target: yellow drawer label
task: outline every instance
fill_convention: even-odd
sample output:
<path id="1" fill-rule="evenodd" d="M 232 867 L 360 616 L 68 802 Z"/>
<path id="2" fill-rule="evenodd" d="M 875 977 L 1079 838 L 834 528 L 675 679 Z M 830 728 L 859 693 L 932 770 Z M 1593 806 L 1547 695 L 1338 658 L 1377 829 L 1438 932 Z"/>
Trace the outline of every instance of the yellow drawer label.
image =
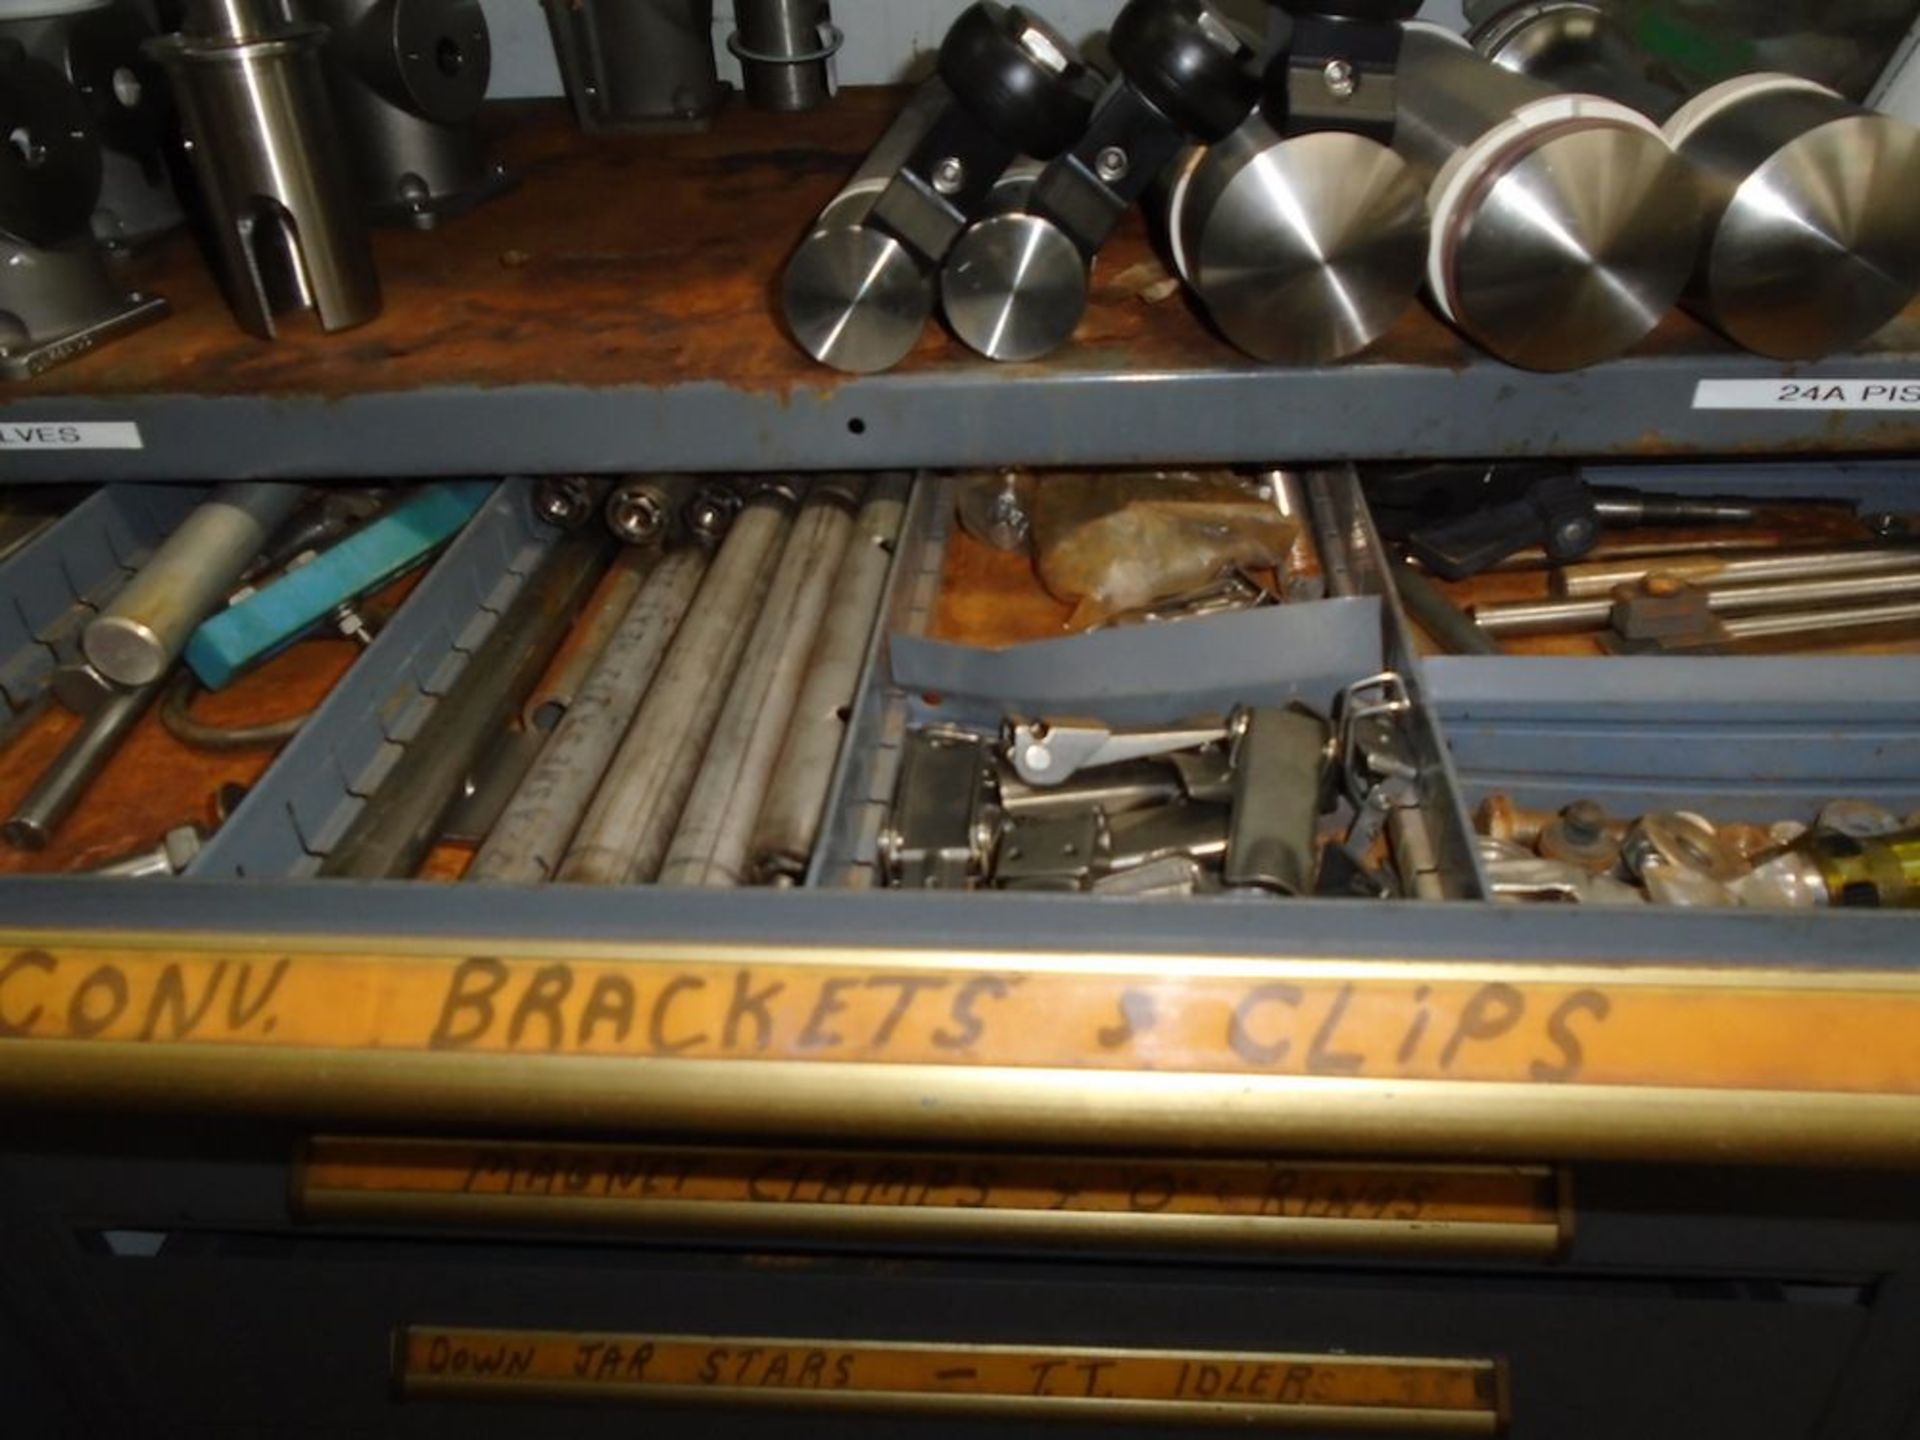
<path id="1" fill-rule="evenodd" d="M 1332 1428 L 1400 1433 L 1499 1434 L 1504 1425 L 1503 1374 L 1494 1361 L 832 1341 L 635 1334 L 581 1334 L 411 1326 L 397 1337 L 395 1365 L 406 1396 L 595 1398 L 618 1401 L 911 1409 L 1095 1416 L 1151 1422 L 1228 1423 L 1270 1428 Z"/>
<path id="2" fill-rule="evenodd" d="M 1463 977 L 1447 966 L 1275 961 L 1259 967 L 1176 959 L 1048 966 L 985 962 L 975 967 L 819 960 L 612 959 L 59 947 L 12 949 L 0 964 L 0 1039 L 580 1057 L 1167 1071 L 1324 1077 L 1920 1093 L 1920 976 L 1538 971 Z"/>
<path id="3" fill-rule="evenodd" d="M 1570 1220 L 1559 1174 L 1546 1168 L 853 1153 L 792 1149 L 556 1144 L 322 1137 L 310 1142 L 296 1169 L 295 1203 L 308 1218 L 433 1221 L 547 1229 L 786 1228 L 878 1238 L 900 1234 L 969 1234 L 1358 1251 L 1454 1251 L 1543 1256 L 1560 1249 Z"/>

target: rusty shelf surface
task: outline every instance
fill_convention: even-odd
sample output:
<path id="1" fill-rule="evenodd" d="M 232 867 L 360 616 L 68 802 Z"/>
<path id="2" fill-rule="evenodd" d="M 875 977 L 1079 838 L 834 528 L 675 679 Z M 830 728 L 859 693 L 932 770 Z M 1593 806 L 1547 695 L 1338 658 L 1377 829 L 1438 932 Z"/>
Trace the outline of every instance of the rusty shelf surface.
<path id="1" fill-rule="evenodd" d="M 849 91 L 816 115 L 780 118 L 733 108 L 704 136 L 590 137 L 576 133 L 558 102 L 496 106 L 497 153 L 522 178 L 517 190 L 430 233 L 383 231 L 377 241 L 387 309 L 373 324 L 329 338 L 298 322 L 275 344 L 240 334 L 186 234 L 128 262 L 126 282 L 168 296 L 176 313 L 162 324 L 30 382 L 0 386 L 0 473 L 18 480 L 432 475 L 461 473 L 1283 460 L 1531 454 L 1638 455 L 1898 451 L 1920 449 L 1920 409 L 1695 409 L 1699 379 L 1920 381 L 1920 310 L 1893 324 L 1861 354 L 1799 368 L 1740 354 L 1684 316 L 1674 316 L 1631 358 L 1571 376 L 1529 375 L 1482 356 L 1421 308 L 1362 361 L 1331 369 L 1269 369 L 1244 360 L 1209 331 L 1183 298 L 1145 299 L 1156 262 L 1145 225 L 1133 220 L 1099 263 L 1090 312 L 1075 342 L 1040 364 L 998 367 L 971 355 L 936 326 L 896 372 L 857 380 L 816 367 L 782 334 L 772 293 L 786 254 L 898 105 L 897 91 Z M 137 425 L 140 448 L 87 448 L 68 443 L 84 421 Z"/>

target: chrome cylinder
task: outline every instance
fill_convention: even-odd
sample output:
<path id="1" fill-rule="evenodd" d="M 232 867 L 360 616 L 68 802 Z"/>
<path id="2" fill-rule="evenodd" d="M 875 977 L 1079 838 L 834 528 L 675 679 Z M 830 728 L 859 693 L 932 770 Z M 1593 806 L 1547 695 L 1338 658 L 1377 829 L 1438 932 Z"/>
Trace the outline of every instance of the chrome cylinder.
<path id="1" fill-rule="evenodd" d="M 1284 138 L 1257 112 L 1222 142 L 1189 154 L 1170 189 L 1166 223 L 1178 269 L 1222 334 L 1245 353 L 1273 364 L 1329 364 L 1358 353 L 1379 339 L 1409 307 L 1420 285 L 1427 235 L 1426 196 L 1417 172 L 1400 154 L 1363 135 L 1327 130 Z"/>
<path id="2" fill-rule="evenodd" d="M 736 28 L 729 40 L 729 49 L 740 63 L 746 98 L 755 109 L 783 112 L 801 112 L 816 108 L 832 96 L 829 65 L 840 44 L 840 31 L 833 25 L 828 0 L 734 0 Z"/>
<path id="3" fill-rule="evenodd" d="M 189 11 L 189 29 L 154 41 L 148 49 L 165 67 L 177 101 L 208 223 L 217 272 L 241 328 L 262 338 L 273 339 L 279 315 L 310 309 L 325 332 L 347 329 L 373 319 L 382 305 L 371 245 L 329 94 L 322 56 L 326 27 L 275 18 L 259 0 L 211 0 Z"/>
<path id="4" fill-rule="evenodd" d="M 755 630 L 720 715 L 659 875 L 661 885 L 724 888 L 746 884 L 754 825 L 773 779 L 775 767 L 854 527 L 853 511 L 864 483 L 815 482 L 791 529 Z"/>
<path id="5" fill-rule="evenodd" d="M 482 883 L 543 883 L 553 878 L 675 636 L 694 601 L 707 570 L 706 552 L 690 544 L 660 558 L 530 771 L 471 863 L 465 878 Z"/>
<path id="6" fill-rule="evenodd" d="M 858 516 L 800 692 L 755 825 L 750 849 L 751 877 L 755 883 L 798 882 L 805 876 L 824 818 L 836 763 L 848 731 L 850 713 L 884 595 L 903 521 L 909 488 L 906 477 L 888 476 L 873 480 Z"/>
<path id="7" fill-rule="evenodd" d="M 1400 111 L 1394 146 L 1430 178 L 1431 233 L 1425 278 L 1435 306 L 1471 339 L 1510 364 L 1543 371 L 1573 370 L 1615 357 L 1641 341 L 1679 300 L 1692 268 L 1701 231 L 1701 207 L 1692 175 L 1650 119 L 1620 103 L 1597 96 L 1569 94 L 1495 66 L 1450 33 L 1416 23 L 1407 27 L 1398 79 Z"/>
<path id="8" fill-rule="evenodd" d="M 1571 599 L 1611 596 L 1619 586 L 1635 584 L 1654 572 L 1710 587 L 1773 581 L 1832 578 L 1900 572 L 1920 567 L 1920 547 L 1791 552 L 1740 557 L 1676 554 L 1617 562 L 1576 564 L 1557 571 L 1552 584 L 1556 594 Z"/>
<path id="9" fill-rule="evenodd" d="M 1092 273 L 1088 259 L 1055 221 L 1024 211 L 1043 164 L 1021 159 L 996 182 L 989 204 L 990 214 L 968 226 L 944 259 L 939 280 L 947 323 L 964 344 L 986 358 L 1006 362 L 1032 361 L 1047 355 L 1071 338 L 1085 312 Z"/>
<path id="10" fill-rule="evenodd" d="M 83 633 L 83 649 L 88 662 L 111 682 L 126 686 L 142 685 L 161 678 L 172 665 L 199 624 L 220 607 L 276 529 L 292 517 L 310 492 L 301 485 L 256 482 L 224 485 L 182 523 Z"/>
<path id="11" fill-rule="evenodd" d="M 1689 99 L 1673 78 L 1659 75 L 1614 19 L 1582 0 L 1518 5 L 1476 31 L 1475 43 L 1499 65 L 1559 87 L 1592 90 L 1663 120 L 1665 136 L 1697 174 L 1705 205 L 1705 238 L 1686 298 L 1690 308 L 1746 349 L 1781 359 L 1809 359 L 1854 347 L 1904 310 L 1920 288 L 1920 130 L 1894 117 L 1864 109 L 1813 81 L 1785 74 L 1753 74 L 1735 78 Z"/>
<path id="12" fill-rule="evenodd" d="M 921 85 L 848 183 L 820 215 L 787 264 L 782 281 L 782 308 L 792 338 L 818 362 L 849 373 L 877 373 L 898 364 L 920 339 L 934 306 L 935 277 L 904 245 L 869 222 L 875 204 L 947 104 L 950 92 L 937 78 Z"/>
<path id="13" fill-rule="evenodd" d="M 566 854 L 557 876 L 561 882 L 608 885 L 650 882 L 657 876 L 774 577 L 774 563 L 791 528 L 795 504 L 792 495 L 769 489 L 758 494 L 734 521 Z"/>
<path id="14" fill-rule="evenodd" d="M 1920 593 L 1920 570 L 1911 569 L 1897 574 L 1869 575 L 1840 579 L 1790 581 L 1705 591 L 1707 609 L 1716 614 L 1737 614 L 1845 603 L 1851 601 Z M 1604 627 L 1612 616 L 1615 601 L 1610 598 L 1472 606 L 1471 619 L 1482 629 L 1494 635 L 1523 635 L 1574 632 Z"/>

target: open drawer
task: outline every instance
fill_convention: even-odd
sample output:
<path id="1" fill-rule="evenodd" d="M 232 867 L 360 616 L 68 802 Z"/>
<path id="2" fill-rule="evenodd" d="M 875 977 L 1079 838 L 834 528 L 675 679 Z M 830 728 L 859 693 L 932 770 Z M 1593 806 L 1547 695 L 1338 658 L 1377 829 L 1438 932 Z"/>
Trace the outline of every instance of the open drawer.
<path id="1" fill-rule="evenodd" d="M 1542 1159 L 1720 1157 L 1839 1162 L 1909 1158 L 1920 1148 L 1920 1080 L 1908 1041 L 1920 1001 L 1910 923 L 1897 914 L 1493 905 L 1469 816 L 1497 785 L 1536 805 L 1562 804 L 1607 779 L 1620 804 L 1692 804 L 1705 791 L 1745 789 L 1743 820 L 1781 799 L 1804 809 L 1827 787 L 1904 804 L 1915 788 L 1899 715 L 1909 665 L 1897 658 L 1593 662 L 1423 660 L 1388 582 L 1379 541 L 1350 474 L 1321 472 L 1317 533 L 1347 592 L 1337 598 L 996 648 L 967 644 L 939 619 L 955 541 L 943 481 L 915 484 L 874 631 L 852 665 L 838 761 L 814 763 L 825 806 L 812 864 L 772 886 L 454 884 L 473 846 L 430 842 L 407 883 L 329 878 L 345 837 L 420 764 L 440 760 L 435 716 L 456 713 L 462 678 L 488 680 L 487 641 L 566 537 L 534 517 L 528 482 L 505 482 L 349 667 L 181 879 L 159 884 L 31 876 L 0 880 L 11 948 L 0 970 L 0 1089 L 39 1101 L 263 1111 L 324 1122 L 640 1125 L 669 1132 L 1113 1145 Z M 990 742 L 1016 714 L 1068 710 L 1119 728 L 1300 703 L 1325 715 L 1342 688 L 1394 672 L 1424 857 L 1385 899 L 1291 897 L 1268 888 L 1188 895 L 1100 893 L 1076 874 L 1068 894 L 991 883 L 912 893 L 885 883 L 904 753 L 929 727 Z M 1843 673 L 1870 718 L 1793 775 L 1775 762 L 1842 713 L 1821 689 Z M 0 571 L 23 606 L 79 529 L 81 509 Z M 1707 669 L 1750 677 L 1721 707 L 1662 708 L 1655 691 Z M 1598 770 L 1584 729 L 1554 729 L 1590 693 L 1619 738 Z M 115 488 L 92 500 L 176 506 L 152 528 L 177 524 L 188 497 Z M 23 612 L 22 663 L 43 665 L 45 620 Z M 1318 818 L 1319 843 L 1338 839 L 1354 818 L 1336 803 Z M 94 582 L 74 573 L 65 604 Z"/>

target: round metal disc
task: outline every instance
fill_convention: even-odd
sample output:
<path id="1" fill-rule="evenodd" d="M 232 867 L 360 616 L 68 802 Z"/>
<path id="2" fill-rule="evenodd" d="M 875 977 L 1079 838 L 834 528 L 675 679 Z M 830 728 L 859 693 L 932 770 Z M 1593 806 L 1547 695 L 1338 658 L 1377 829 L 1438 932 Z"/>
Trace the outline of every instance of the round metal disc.
<path id="1" fill-rule="evenodd" d="M 1762 354 L 1785 359 L 1814 358 L 1854 347 L 1900 313 L 1920 289 L 1920 130 L 1884 115 L 1863 113 L 1814 128 L 1781 148 L 1737 188 L 1713 236 L 1698 296 L 1709 318 L 1737 343 Z"/>
<path id="2" fill-rule="evenodd" d="M 947 320 L 957 336 L 977 353 L 998 361 L 1027 361 L 1045 356 L 1073 336 L 1085 310 L 1089 285 L 1088 266 L 1080 251 L 1055 223 L 1030 214 L 1005 214 L 971 225 L 950 253 L 941 274 L 941 292 Z"/>
<path id="3" fill-rule="evenodd" d="M 1421 282 L 1428 235 L 1424 188 L 1406 162 L 1389 148 L 1354 133 L 1322 132 L 1282 139 L 1265 122 L 1256 119 L 1210 150 L 1190 179 L 1174 220 L 1190 282 L 1220 331 L 1240 349 L 1264 361 L 1299 365 L 1326 364 L 1354 355 L 1378 340 L 1408 308 Z"/>
<path id="4" fill-rule="evenodd" d="M 491 73 L 490 31 L 479 0 L 399 0 L 392 6 L 392 37 L 399 76 L 409 99 L 425 118 L 444 124 L 464 123 L 477 113 L 485 97 Z"/>
<path id="5" fill-rule="evenodd" d="M 787 266 L 783 281 L 783 309 L 793 338 L 817 361 L 850 373 L 874 373 L 895 366 L 916 344 L 933 312 L 933 280 L 904 246 L 875 229 L 856 225 L 835 225 L 817 229 L 804 241 Z"/>
<path id="6" fill-rule="evenodd" d="M 80 96 L 56 69 L 16 51 L 10 58 L 0 59 L 0 230 L 33 246 L 45 248 L 86 229 L 100 192 L 104 166 L 96 132 Z"/>
<path id="7" fill-rule="evenodd" d="M 1435 243 L 1451 250 L 1444 263 L 1454 320 L 1474 341 L 1511 364 L 1547 372 L 1578 369 L 1617 356 L 1643 339 L 1678 301 L 1698 254 L 1701 220 L 1698 191 L 1690 171 L 1659 135 L 1621 125 L 1598 124 L 1560 130 L 1527 151 L 1494 180 L 1464 212 L 1455 236 L 1435 236 Z"/>

